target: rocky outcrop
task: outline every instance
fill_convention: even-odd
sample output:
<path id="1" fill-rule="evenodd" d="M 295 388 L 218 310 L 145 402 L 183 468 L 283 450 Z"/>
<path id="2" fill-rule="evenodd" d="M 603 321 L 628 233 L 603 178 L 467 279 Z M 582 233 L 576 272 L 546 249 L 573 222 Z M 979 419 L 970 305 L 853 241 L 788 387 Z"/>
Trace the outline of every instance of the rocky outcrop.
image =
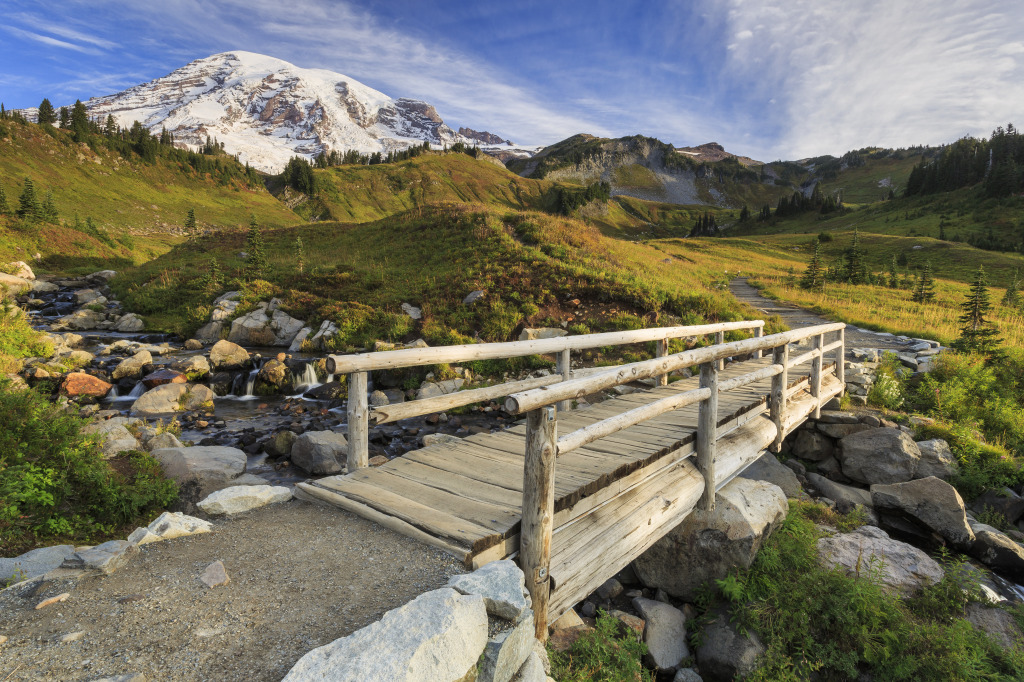
<path id="1" fill-rule="evenodd" d="M 738 567 L 745 568 L 751 565 L 763 542 L 784 519 L 788 510 L 786 496 L 780 488 L 767 482 L 736 478 L 717 493 L 715 510 L 709 513 L 698 508 L 632 563 L 637 575 L 644 584 L 685 600 L 693 600 L 704 583 L 725 577 Z"/>
<path id="2" fill-rule="evenodd" d="M 941 438 L 917 442 L 921 457 L 915 472 L 915 478 L 925 478 L 932 476 L 945 480 L 949 479 L 956 469 L 954 457 L 947 442 Z"/>
<path id="3" fill-rule="evenodd" d="M 701 645 L 696 652 L 702 678 L 711 681 L 729 682 L 746 676 L 756 668 L 759 658 L 766 650 L 756 633 L 752 631 L 741 633 L 731 621 L 728 611 L 725 607 L 718 607 L 713 613 L 713 619 L 704 627 Z"/>
<path id="4" fill-rule="evenodd" d="M 852 532 L 818 539 L 817 547 L 822 566 L 839 568 L 852 575 L 860 576 L 878 570 L 883 584 L 889 589 L 905 596 L 916 594 L 922 586 L 939 582 L 945 573 L 939 564 L 922 551 L 908 544 L 892 539 L 882 529 L 872 526 L 863 526 Z"/>
<path id="5" fill-rule="evenodd" d="M 209 363 L 214 371 L 237 370 L 247 368 L 250 363 L 249 353 L 245 349 L 233 342 L 226 340 L 219 340 L 210 350 L 209 358 Z"/>
<path id="6" fill-rule="evenodd" d="M 239 305 L 240 292 L 232 291 L 219 296 L 214 302 L 209 322 L 201 327 L 195 334 L 197 340 L 208 342 L 220 341 L 225 325 Z"/>
<path id="7" fill-rule="evenodd" d="M 137 545 L 125 540 L 112 540 L 90 548 L 78 551 L 66 558 L 62 564 L 62 568 L 80 569 L 96 571 L 105 575 L 112 573 L 129 561 L 138 551 Z"/>
<path id="8" fill-rule="evenodd" d="M 280 393 L 291 389 L 293 381 L 293 376 L 289 366 L 275 358 L 264 363 L 257 374 L 254 391 L 258 395 Z"/>
<path id="9" fill-rule="evenodd" d="M 144 366 L 153 364 L 153 358 L 151 352 L 147 350 L 141 350 L 131 357 L 123 359 L 114 370 L 111 377 L 116 380 L 125 379 L 133 379 L 137 380 L 141 378 Z"/>
<path id="10" fill-rule="evenodd" d="M 215 394 L 211 389 L 203 385 L 173 383 L 160 386 L 146 392 L 133 403 L 131 410 L 132 416 L 143 417 L 157 417 L 166 416 L 177 412 L 196 409 L 212 404 Z"/>
<path id="11" fill-rule="evenodd" d="M 113 385 L 94 376 L 81 372 L 74 372 L 67 375 L 61 383 L 61 392 L 70 397 L 88 396 L 96 398 L 104 398 L 110 391 Z"/>
<path id="12" fill-rule="evenodd" d="M 232 322 L 228 340 L 238 344 L 253 346 L 281 346 L 288 347 L 304 325 L 302 321 L 291 317 L 279 309 L 280 301 L 274 299 L 268 303 L 261 303 L 253 310 Z"/>
<path id="13" fill-rule="evenodd" d="M 988 567 L 1005 574 L 1018 582 L 1024 581 L 1024 548 L 1004 534 L 993 529 L 976 531 L 976 540 L 971 550 L 971 554 L 980 560 Z"/>
<path id="14" fill-rule="evenodd" d="M 315 475 L 328 475 L 342 473 L 347 459 L 347 441 L 344 435 L 329 431 L 320 432 L 306 432 L 296 438 L 292 446 L 290 455 L 292 463 Z"/>
<path id="15" fill-rule="evenodd" d="M 870 491 L 873 504 L 876 510 L 884 515 L 895 515 L 911 522 L 927 532 L 936 533 L 960 551 L 969 550 L 976 539 L 967 521 L 963 500 L 951 485 L 935 476 L 908 482 L 889 485 L 872 485 Z"/>
<path id="16" fill-rule="evenodd" d="M 842 472 L 851 479 L 868 484 L 887 484 L 904 482 L 913 479 L 921 454 L 918 446 L 907 434 L 897 428 L 868 428 L 870 429 L 846 436 L 839 443 L 839 458 L 842 464 Z"/>
<path id="17" fill-rule="evenodd" d="M 159 461 L 166 476 L 178 482 L 180 487 L 179 501 L 189 507 L 214 492 L 230 486 L 232 480 L 243 474 L 246 468 L 247 460 L 245 453 L 236 448 L 219 446 L 196 446 L 190 447 L 157 449 L 152 451 L 152 456 Z"/>

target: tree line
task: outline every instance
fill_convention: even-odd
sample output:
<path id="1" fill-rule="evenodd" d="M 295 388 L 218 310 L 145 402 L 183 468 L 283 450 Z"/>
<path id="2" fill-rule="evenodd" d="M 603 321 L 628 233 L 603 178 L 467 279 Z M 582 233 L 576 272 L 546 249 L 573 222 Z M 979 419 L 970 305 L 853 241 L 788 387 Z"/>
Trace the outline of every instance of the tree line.
<path id="1" fill-rule="evenodd" d="M 989 139 L 965 137 L 943 148 L 935 159 L 924 159 L 911 171 L 905 191 L 906 196 L 925 195 L 951 191 L 977 185 L 984 196 L 994 198 L 1006 197 L 1024 191 L 1024 135 L 1010 123 L 1006 128 L 997 127 Z"/>

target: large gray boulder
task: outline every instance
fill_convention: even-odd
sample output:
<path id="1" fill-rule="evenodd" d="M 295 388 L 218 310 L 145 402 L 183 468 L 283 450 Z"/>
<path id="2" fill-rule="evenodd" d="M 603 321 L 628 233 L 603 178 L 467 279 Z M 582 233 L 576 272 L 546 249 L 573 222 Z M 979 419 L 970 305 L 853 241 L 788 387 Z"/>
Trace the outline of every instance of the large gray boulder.
<path id="1" fill-rule="evenodd" d="M 987 513 L 997 513 L 1006 519 L 1006 523 L 1011 525 L 1016 523 L 1024 514 L 1024 499 L 1011 489 L 1005 487 L 1001 489 L 987 489 L 971 503 L 971 509 L 978 514 Z"/>
<path id="2" fill-rule="evenodd" d="M 292 463 L 315 475 L 328 475 L 342 473 L 347 457 L 347 441 L 344 435 L 329 431 L 307 432 L 297 437 L 292 446 L 290 456 Z"/>
<path id="3" fill-rule="evenodd" d="M 857 505 L 872 506 L 872 499 L 869 491 L 835 482 L 817 473 L 808 472 L 806 476 L 809 485 L 814 487 L 821 495 L 838 503 L 849 505 Z"/>
<path id="4" fill-rule="evenodd" d="M 201 511 L 212 516 L 237 514 L 270 504 L 290 501 L 293 495 L 290 488 L 283 486 L 272 486 L 264 484 L 257 485 L 234 485 L 217 491 L 200 501 L 197 506 Z"/>
<path id="5" fill-rule="evenodd" d="M 834 450 L 832 440 L 818 431 L 809 429 L 802 429 L 797 432 L 792 445 L 792 454 L 799 458 L 812 461 L 820 461 L 832 455 Z"/>
<path id="6" fill-rule="evenodd" d="M 915 478 L 925 478 L 932 476 L 945 480 L 949 479 L 956 469 L 954 457 L 948 444 L 945 440 L 939 438 L 917 442 L 921 457 L 915 472 Z"/>
<path id="7" fill-rule="evenodd" d="M 0 586 L 5 585 L 10 579 L 14 582 L 44 574 L 61 566 L 65 559 L 75 553 L 75 547 L 71 545 L 58 545 L 35 549 L 13 558 L 0 558 Z"/>
<path id="8" fill-rule="evenodd" d="M 158 417 L 189 410 L 200 409 L 211 404 L 215 396 L 212 390 L 204 385 L 184 384 L 178 383 L 159 386 L 146 392 L 135 401 L 131 408 L 131 412 L 134 416 L 143 417 Z"/>
<path id="9" fill-rule="evenodd" d="M 485 646 L 482 662 L 479 667 L 477 682 L 510 682 L 533 652 L 533 643 L 535 639 L 535 625 L 532 611 L 527 611 L 522 619 L 511 629 L 501 632 L 490 639 Z"/>
<path id="10" fill-rule="evenodd" d="M 244 473 L 247 463 L 247 458 L 244 452 L 236 448 L 221 446 L 196 446 L 195 447 L 165 448 L 153 450 L 151 455 L 160 462 L 166 476 L 178 482 L 181 490 L 178 498 L 185 503 L 194 503 L 207 497 L 214 492 L 232 485 L 232 480 Z"/>
<path id="11" fill-rule="evenodd" d="M 684 658 L 689 656 L 687 642 L 686 617 L 682 611 L 669 604 L 637 596 L 632 602 L 633 607 L 645 622 L 643 640 L 648 648 L 647 661 L 650 666 L 661 671 L 668 671 L 676 669 Z"/>
<path id="12" fill-rule="evenodd" d="M 210 357 L 209 363 L 214 371 L 231 370 L 242 369 L 248 367 L 250 362 L 249 353 L 242 347 L 228 340 L 220 340 L 211 347 L 209 355 Z"/>
<path id="13" fill-rule="evenodd" d="M 136 313 L 127 313 L 119 318 L 114 324 L 112 328 L 115 331 L 127 333 L 132 333 L 141 331 L 146 327 L 144 322 Z"/>
<path id="14" fill-rule="evenodd" d="M 939 582 L 944 574 L 942 567 L 924 552 L 908 544 L 892 539 L 882 529 L 872 526 L 863 526 L 851 532 L 818 539 L 817 548 L 821 564 L 828 568 L 837 568 L 851 575 L 866 575 L 875 570 L 879 570 L 882 583 L 890 590 L 904 596 L 910 596 L 916 593 L 924 586 Z"/>
<path id="15" fill-rule="evenodd" d="M 106 313 L 83 307 L 69 315 L 61 318 L 53 328 L 67 328 L 77 330 L 89 330 L 101 328 L 106 321 Z"/>
<path id="16" fill-rule="evenodd" d="M 973 601 L 965 607 L 965 617 L 975 628 L 984 632 L 994 639 L 1006 649 L 1024 649 L 1024 635 L 1009 611 L 999 608 L 987 606 Z"/>
<path id="17" fill-rule="evenodd" d="M 303 327 L 305 322 L 291 317 L 279 309 L 280 302 L 275 299 L 268 303 L 261 303 L 252 311 L 232 321 L 228 339 L 232 343 L 254 346 L 289 346 Z"/>
<path id="18" fill-rule="evenodd" d="M 848 478 L 867 484 L 888 484 L 908 481 L 913 478 L 921 453 L 916 443 L 899 428 L 873 428 L 846 436 L 839 443 L 839 458 L 842 464 L 842 471 Z"/>
<path id="19" fill-rule="evenodd" d="M 98 434 L 102 441 L 102 450 L 104 457 L 111 458 L 122 452 L 141 449 L 140 444 L 134 435 L 123 425 L 122 420 L 110 420 L 99 422 L 94 422 L 87 425 L 81 430 L 85 433 Z"/>
<path id="20" fill-rule="evenodd" d="M 62 564 L 64 568 L 91 570 L 110 575 L 130 560 L 138 551 L 137 545 L 126 540 L 112 540 L 93 547 L 78 551 L 66 558 Z"/>
<path id="21" fill-rule="evenodd" d="M 518 621 L 529 607 L 528 595 L 525 589 L 525 576 L 513 560 L 500 560 L 491 562 L 470 573 L 456 575 L 450 579 L 448 585 L 462 594 L 477 594 L 484 598 L 487 611 L 490 615 L 508 620 Z"/>
<path id="22" fill-rule="evenodd" d="M 456 682 L 467 678 L 467 673 L 474 669 L 487 642 L 488 622 L 483 598 L 476 595 L 462 595 L 449 587 L 422 594 L 414 600 L 385 614 L 380 620 L 348 636 L 312 650 L 302 657 L 284 678 L 282 682 L 364 682 L 370 680 L 386 680 L 390 682 Z"/>
<path id="23" fill-rule="evenodd" d="M 735 679 L 745 677 L 757 667 L 758 658 L 767 650 L 755 632 L 749 631 L 745 634 L 738 631 L 731 621 L 728 610 L 724 607 L 718 607 L 713 612 L 713 619 L 704 627 L 701 645 L 696 652 L 696 656 L 702 678 L 709 681 L 731 682 Z"/>
<path id="24" fill-rule="evenodd" d="M 153 362 L 152 354 L 146 350 L 141 350 L 131 357 L 123 359 L 113 371 L 112 376 L 113 380 L 128 379 L 132 379 L 139 380 L 142 376 L 144 366 Z"/>
<path id="25" fill-rule="evenodd" d="M 739 476 L 751 480 L 759 480 L 766 481 L 775 485 L 782 489 L 787 498 L 797 498 L 801 496 L 802 490 L 800 483 L 793 470 L 783 465 L 772 453 L 767 452 L 750 465 Z"/>
<path id="26" fill-rule="evenodd" d="M 784 519 L 789 509 L 785 494 L 779 487 L 767 482 L 736 478 L 717 493 L 715 510 L 709 513 L 697 508 L 677 526 L 634 561 L 633 565 L 639 579 L 649 587 L 662 589 L 669 594 L 688 601 L 694 599 L 704 582 L 723 578 L 736 569 L 750 567 L 763 542 Z"/>
<path id="27" fill-rule="evenodd" d="M 871 498 L 876 511 L 884 515 L 894 515 L 909 521 L 927 531 L 936 533 L 959 550 L 966 551 L 973 545 L 975 538 L 967 520 L 963 501 L 959 494 L 951 485 L 933 476 L 904 483 L 871 486 Z"/>
<path id="28" fill-rule="evenodd" d="M 971 554 L 990 568 L 1006 575 L 1018 582 L 1024 581 L 1024 548 L 1019 544 L 1000 532 L 993 530 L 981 530 L 976 533 L 976 540 L 971 550 Z"/>

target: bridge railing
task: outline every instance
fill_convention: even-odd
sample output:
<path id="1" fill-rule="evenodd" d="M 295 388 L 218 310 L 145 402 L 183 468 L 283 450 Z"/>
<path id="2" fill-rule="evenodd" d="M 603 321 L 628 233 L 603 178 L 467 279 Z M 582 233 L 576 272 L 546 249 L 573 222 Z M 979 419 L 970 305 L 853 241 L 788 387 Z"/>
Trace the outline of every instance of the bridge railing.
<path id="1" fill-rule="evenodd" d="M 571 352 L 609 346 L 656 342 L 656 358 L 668 358 L 669 340 L 714 335 L 715 343 L 722 344 L 726 332 L 752 330 L 754 340 L 763 336 L 764 320 L 752 320 L 698 325 L 665 327 L 521 341 L 404 349 L 347 355 L 329 355 L 326 360 L 327 371 L 332 374 L 346 374 L 348 383 L 347 417 L 348 421 L 348 445 L 347 466 L 349 473 L 368 465 L 368 433 L 370 424 L 382 424 L 416 416 L 420 416 L 574 380 L 571 368 Z M 536 354 L 553 354 L 557 355 L 556 372 L 550 376 L 505 383 L 392 405 L 371 408 L 368 403 L 367 387 L 369 371 L 438 364 L 521 357 Z M 646 375 L 654 378 L 657 385 L 667 385 L 669 371 Z M 566 410 L 569 402 L 563 401 L 560 406 Z M 761 351 L 750 351 L 759 357 Z"/>
<path id="2" fill-rule="evenodd" d="M 777 429 L 772 449 L 777 452 L 785 435 L 786 401 L 803 386 L 789 387 L 788 370 L 811 361 L 808 391 L 816 399 L 815 416 L 820 416 L 823 360 L 830 351 L 836 355 L 833 370 L 839 382 L 844 384 L 845 323 L 833 323 L 700 348 L 622 366 L 617 370 L 570 380 L 509 395 L 504 405 L 509 413 L 527 415 L 527 426 L 519 558 L 533 602 L 537 637 L 543 641 L 547 635 L 547 608 L 550 592 L 549 574 L 555 498 L 555 464 L 557 457 L 589 443 L 672 410 L 699 402 L 696 441 L 696 466 L 704 478 L 704 489 L 699 505 L 706 510 L 713 510 L 716 490 L 715 461 L 718 426 L 718 398 L 721 393 L 769 378 L 773 379 L 768 412 Z M 696 365 L 701 369 L 698 387 L 613 416 L 558 437 L 556 405 L 629 382 L 657 376 Z M 772 364 L 727 381 L 718 381 L 724 358 L 752 354 L 758 357 L 767 349 L 773 352 Z M 811 338 L 812 349 L 791 359 L 790 344 Z M 826 345 L 824 335 L 838 331 L 838 340 Z"/>

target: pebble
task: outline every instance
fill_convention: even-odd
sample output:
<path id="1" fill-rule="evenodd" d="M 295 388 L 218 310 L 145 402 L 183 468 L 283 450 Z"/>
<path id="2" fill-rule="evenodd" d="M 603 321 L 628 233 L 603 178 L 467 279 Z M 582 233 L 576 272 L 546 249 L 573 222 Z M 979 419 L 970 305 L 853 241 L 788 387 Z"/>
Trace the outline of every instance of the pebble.
<path id="1" fill-rule="evenodd" d="M 8 637 L 3 635 L 0 635 L 0 647 L 8 641 Z"/>
<path id="2" fill-rule="evenodd" d="M 86 635 L 85 631 L 78 631 L 71 633 L 67 634 L 61 637 L 61 641 L 65 643 L 75 642 L 82 639 Z"/>
<path id="3" fill-rule="evenodd" d="M 36 610 L 44 608 L 53 604 L 66 601 L 70 597 L 70 593 L 64 593 L 44 600 L 38 604 L 35 608 Z"/>

